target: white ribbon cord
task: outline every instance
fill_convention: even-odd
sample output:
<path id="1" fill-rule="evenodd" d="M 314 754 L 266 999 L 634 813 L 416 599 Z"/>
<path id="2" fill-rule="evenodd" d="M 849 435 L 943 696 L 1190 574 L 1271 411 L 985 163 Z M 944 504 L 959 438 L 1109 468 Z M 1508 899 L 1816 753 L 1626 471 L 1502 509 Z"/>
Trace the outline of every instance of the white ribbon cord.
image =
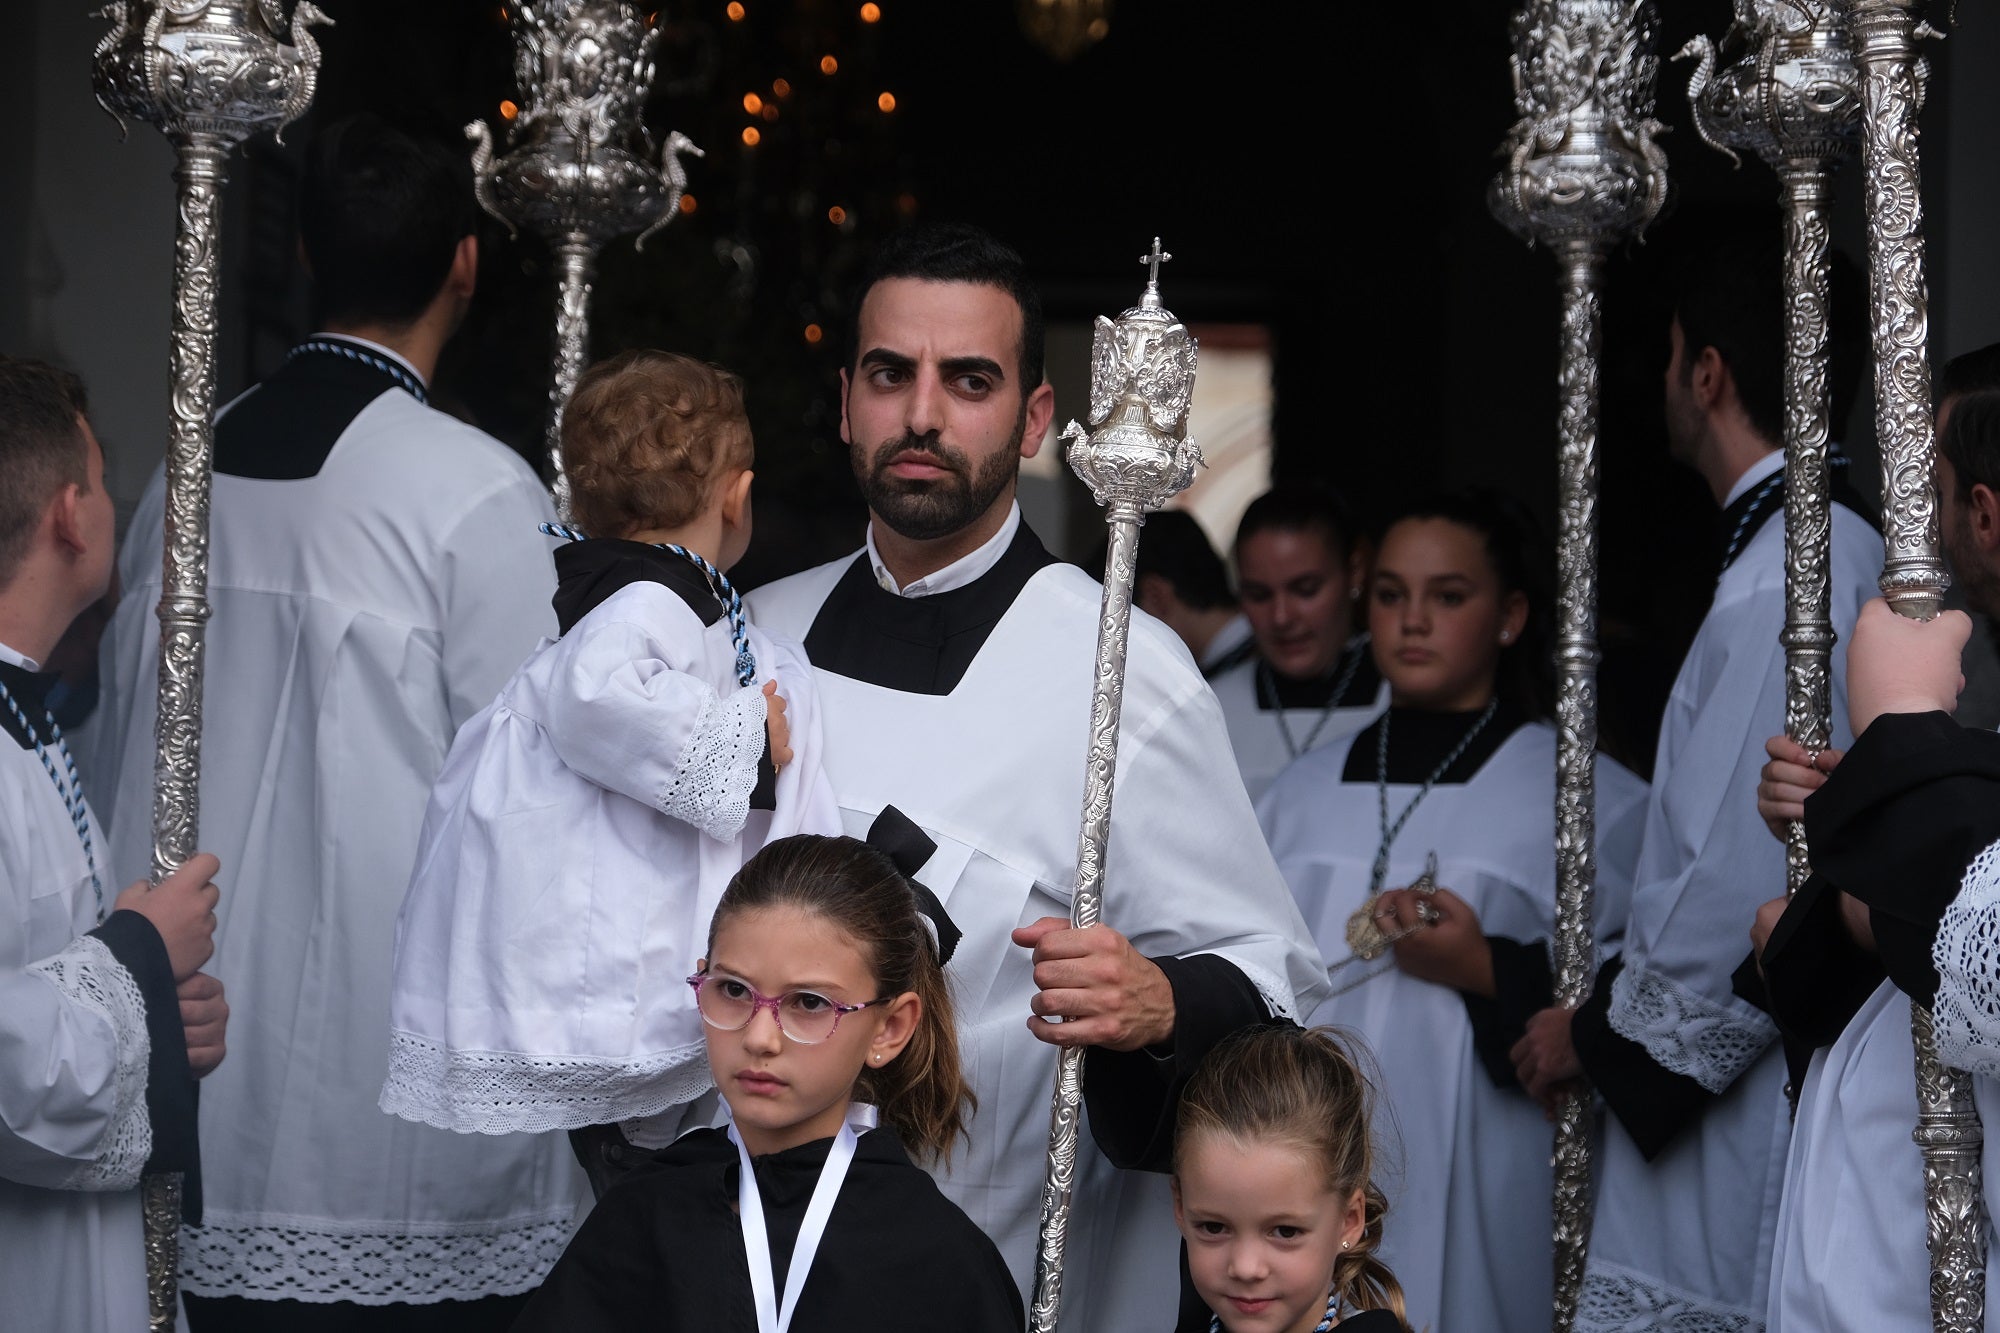
<path id="1" fill-rule="evenodd" d="M 879 1118 L 874 1106 L 858 1102 L 850 1104 L 845 1123 L 834 1139 L 803 1218 L 788 1266 L 782 1304 L 778 1303 L 775 1292 L 773 1262 L 766 1222 L 750 1156 L 732 1119 L 727 1132 L 739 1153 L 739 1210 L 759 1333 L 785 1333 L 788 1329 L 838 1195 L 858 1146 L 859 1133 L 876 1127 Z"/>

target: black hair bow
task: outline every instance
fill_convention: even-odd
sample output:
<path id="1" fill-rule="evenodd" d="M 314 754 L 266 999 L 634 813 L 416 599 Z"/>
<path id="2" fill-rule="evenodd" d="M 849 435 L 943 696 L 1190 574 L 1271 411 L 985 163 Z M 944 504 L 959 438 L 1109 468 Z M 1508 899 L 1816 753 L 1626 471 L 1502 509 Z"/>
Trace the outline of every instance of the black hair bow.
<path id="1" fill-rule="evenodd" d="M 916 899 L 919 911 L 928 918 L 933 928 L 940 965 L 948 963 L 962 938 L 962 933 L 947 913 L 940 899 L 914 876 L 937 851 L 936 843 L 918 825 L 894 806 L 884 806 L 867 833 L 865 842 L 887 855 L 908 883 Z"/>

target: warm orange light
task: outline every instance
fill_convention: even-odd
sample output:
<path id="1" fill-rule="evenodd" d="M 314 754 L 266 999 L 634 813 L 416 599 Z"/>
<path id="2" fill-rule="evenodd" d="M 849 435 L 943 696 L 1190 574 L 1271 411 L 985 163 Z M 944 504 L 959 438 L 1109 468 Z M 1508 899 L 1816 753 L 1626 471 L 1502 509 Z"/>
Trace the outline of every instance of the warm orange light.
<path id="1" fill-rule="evenodd" d="M 750 126 L 743 129 L 741 134 L 742 142 L 747 146 L 756 146 L 761 140 L 761 133 L 756 127 Z"/>
<path id="2" fill-rule="evenodd" d="M 780 113 L 778 106 L 774 103 L 767 103 L 762 107 L 761 116 L 766 122 L 774 122 L 779 119 Z"/>
<path id="3" fill-rule="evenodd" d="M 774 81 L 772 88 L 774 95 L 781 99 L 789 97 L 792 91 L 790 83 L 782 77 Z"/>
<path id="4" fill-rule="evenodd" d="M 911 216 L 917 211 L 918 201 L 914 194 L 906 192 L 899 195 L 897 201 L 897 206 L 899 213 L 905 216 Z"/>
<path id="5" fill-rule="evenodd" d="M 819 68 L 824 75 L 832 75 L 838 70 L 838 62 L 832 54 L 827 54 L 822 57 L 819 63 Z"/>
<path id="6" fill-rule="evenodd" d="M 503 100 L 499 106 L 500 115 L 504 120 L 511 121 L 517 117 L 519 109 L 515 103 L 509 100 Z"/>
<path id="7" fill-rule="evenodd" d="M 839 225 L 845 222 L 847 218 L 846 210 L 842 206 L 835 205 L 828 210 L 828 220 L 835 225 Z"/>
<path id="8" fill-rule="evenodd" d="M 803 332 L 805 340 L 810 344 L 819 344 L 825 335 L 822 329 L 817 323 L 806 325 Z"/>
<path id="9" fill-rule="evenodd" d="M 892 93 L 885 91 L 878 96 L 877 103 L 879 109 L 885 113 L 892 113 L 896 108 L 896 98 Z"/>
<path id="10" fill-rule="evenodd" d="M 498 18 L 500 22 L 505 23 L 510 20 L 510 14 L 508 9 L 504 5 L 498 8 Z"/>
<path id="11" fill-rule="evenodd" d="M 742 105 L 745 112 L 752 115 L 758 114 L 764 105 L 762 98 L 755 92 L 745 93 L 742 101 Z"/>
<path id="12" fill-rule="evenodd" d="M 741 21 L 745 16 L 745 6 L 736 0 L 732 0 L 726 7 L 727 17 L 732 21 Z"/>
<path id="13" fill-rule="evenodd" d="M 864 23 L 874 23 L 880 20 L 881 14 L 880 6 L 874 3 L 863 3 L 859 11 L 860 17 Z"/>
<path id="14" fill-rule="evenodd" d="M 682 194 L 678 207 L 681 214 L 693 214 L 698 208 L 697 198 L 691 194 Z"/>

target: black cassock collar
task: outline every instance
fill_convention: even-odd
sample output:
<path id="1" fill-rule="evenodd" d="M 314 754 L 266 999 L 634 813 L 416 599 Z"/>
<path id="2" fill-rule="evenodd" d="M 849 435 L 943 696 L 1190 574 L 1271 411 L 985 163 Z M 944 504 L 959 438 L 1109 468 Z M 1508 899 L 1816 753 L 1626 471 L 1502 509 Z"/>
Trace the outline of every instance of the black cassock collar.
<path id="1" fill-rule="evenodd" d="M 49 743 L 46 698 L 59 679 L 56 673 L 31 671 L 12 663 L 0 662 L 0 680 L 42 742 Z M 0 729 L 13 738 L 22 749 L 31 749 L 34 745 L 14 710 L 0 703 Z"/>
<path id="2" fill-rule="evenodd" d="M 804 641 L 807 654 L 815 668 L 877 686 L 915 694 L 944 695 L 952 693 L 994 628 L 1036 572 L 1057 562 L 1024 522 L 994 567 L 967 586 L 922 597 L 902 597 L 879 586 L 865 550 L 857 555 L 820 608 Z"/>
<path id="3" fill-rule="evenodd" d="M 552 601 L 561 634 L 566 635 L 579 620 L 623 587 L 640 581 L 662 584 L 681 598 L 707 628 L 720 620 L 724 611 L 706 576 L 687 559 L 652 544 L 612 538 L 587 538 L 560 546 L 553 555 L 559 584 Z"/>

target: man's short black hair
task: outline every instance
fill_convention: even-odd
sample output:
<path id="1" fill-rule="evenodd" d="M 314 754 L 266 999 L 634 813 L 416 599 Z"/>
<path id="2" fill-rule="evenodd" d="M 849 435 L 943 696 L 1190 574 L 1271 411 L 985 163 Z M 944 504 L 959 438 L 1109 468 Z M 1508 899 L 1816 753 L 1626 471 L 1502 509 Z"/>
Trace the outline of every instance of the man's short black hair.
<path id="1" fill-rule="evenodd" d="M 1234 607 L 1236 600 L 1231 590 L 1226 566 L 1197 520 L 1185 510 L 1167 509 L 1148 515 L 1142 528 L 1135 560 L 1135 579 L 1155 574 L 1167 580 L 1178 598 L 1192 608 L 1204 610 Z"/>
<path id="2" fill-rule="evenodd" d="M 88 460 L 81 421 L 87 414 L 87 399 L 82 381 L 72 373 L 39 361 L 0 356 L 0 587 L 12 581 L 50 498 L 66 484 L 88 489 Z"/>
<path id="3" fill-rule="evenodd" d="M 1939 404 L 1950 398 L 1982 390 L 2000 389 L 2000 341 L 1950 358 L 1939 372 L 1933 391 L 1935 399 Z"/>
<path id="4" fill-rule="evenodd" d="M 404 132 L 377 115 L 363 112 L 341 117 L 321 129 L 307 149 L 300 203 L 300 234 L 313 279 L 320 321 L 406 325 L 420 316 L 446 282 L 458 243 L 476 229 L 477 210 L 468 155 L 436 141 Z"/>
<path id="5" fill-rule="evenodd" d="M 1956 500 L 1969 501 L 1973 486 L 1981 484 L 2000 492 L 2000 387 L 1987 386 L 1962 391 L 1957 397 L 1938 442 L 1938 451 L 1951 463 L 1955 476 Z"/>
<path id="6" fill-rule="evenodd" d="M 1022 396 L 1032 393 L 1043 382 L 1045 354 L 1043 313 L 1039 294 L 1028 278 L 1026 266 L 1020 255 L 985 231 L 969 224 L 919 224 L 893 234 L 872 256 L 858 284 L 848 312 L 848 369 L 853 372 L 863 349 L 859 345 L 859 315 L 862 304 L 872 287 L 883 280 L 903 278 L 942 283 L 968 283 L 996 287 L 1012 296 L 1022 315 L 1022 331 L 1018 359 Z"/>
<path id="7" fill-rule="evenodd" d="M 1249 504 L 1240 520 L 1234 539 L 1234 548 L 1239 554 L 1246 540 L 1258 532 L 1270 530 L 1297 532 L 1315 530 L 1323 532 L 1335 557 L 1343 562 L 1352 554 L 1357 533 L 1352 511 L 1343 497 L 1329 484 L 1316 480 L 1281 481 Z"/>

